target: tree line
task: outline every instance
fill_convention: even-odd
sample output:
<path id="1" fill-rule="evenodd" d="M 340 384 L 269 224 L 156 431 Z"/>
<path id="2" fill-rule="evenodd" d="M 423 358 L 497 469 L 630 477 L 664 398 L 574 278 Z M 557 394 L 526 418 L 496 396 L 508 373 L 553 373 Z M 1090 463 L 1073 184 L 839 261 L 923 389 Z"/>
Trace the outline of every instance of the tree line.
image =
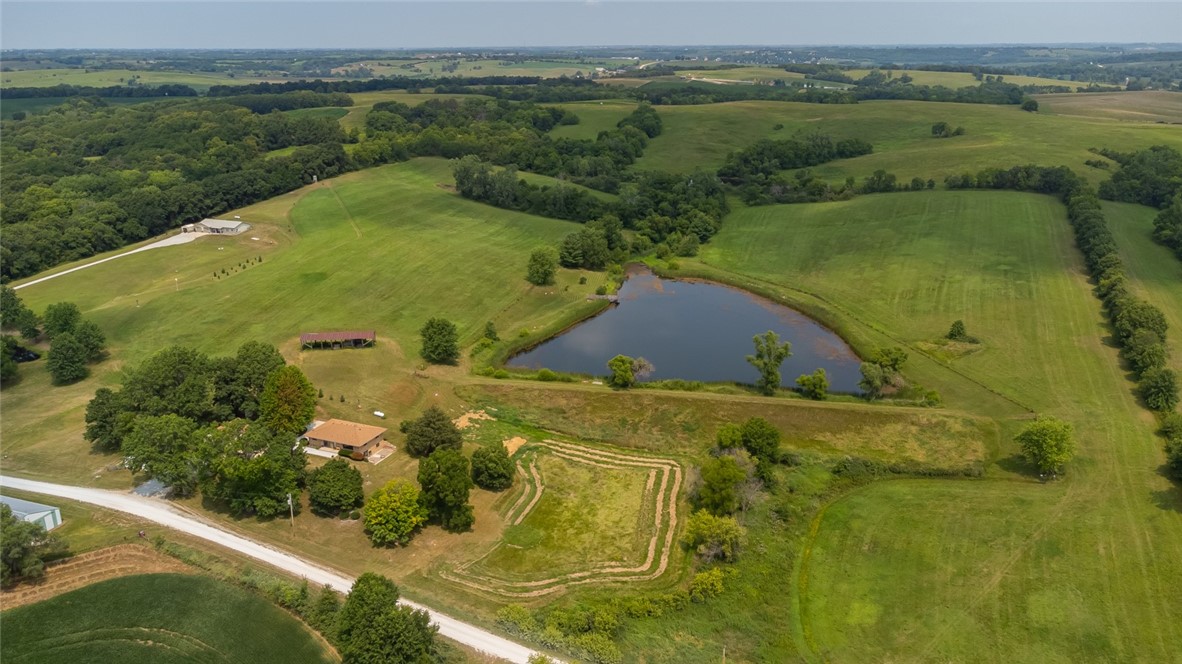
<path id="1" fill-rule="evenodd" d="M 1153 237 L 1156 241 L 1170 248 L 1182 261 L 1182 153 L 1171 147 L 1162 145 L 1131 153 L 1124 153 L 1108 150 L 1097 151 L 1102 155 L 1117 162 L 1121 166 L 1108 180 L 1101 184 L 1099 193 L 1102 198 L 1145 205 L 1161 210 L 1154 221 Z"/>
<path id="2" fill-rule="evenodd" d="M 100 87 L 59 84 L 46 87 L 5 87 L 0 90 L 0 99 L 50 98 L 83 97 L 114 98 L 192 97 L 198 97 L 198 91 L 186 85 L 168 84 L 153 86 L 137 86 L 121 85 Z"/>

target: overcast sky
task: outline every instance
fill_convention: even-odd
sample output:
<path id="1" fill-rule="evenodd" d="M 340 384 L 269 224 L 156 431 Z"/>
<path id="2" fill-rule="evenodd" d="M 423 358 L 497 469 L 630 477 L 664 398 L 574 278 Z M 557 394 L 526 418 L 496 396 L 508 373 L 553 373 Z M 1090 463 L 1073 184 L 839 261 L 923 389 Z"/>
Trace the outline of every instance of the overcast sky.
<path id="1" fill-rule="evenodd" d="M 1182 0 L 1171 2 L 753 2 L 720 0 L 695 2 L 599 0 L 584 2 L 483 0 L 474 2 L 288 2 L 164 1 L 146 2 L 65 2 L 0 0 L 0 48 L 401 48 L 522 46 L 759 44 L 764 45 L 1054 43 L 1083 42 L 1182 42 Z"/>

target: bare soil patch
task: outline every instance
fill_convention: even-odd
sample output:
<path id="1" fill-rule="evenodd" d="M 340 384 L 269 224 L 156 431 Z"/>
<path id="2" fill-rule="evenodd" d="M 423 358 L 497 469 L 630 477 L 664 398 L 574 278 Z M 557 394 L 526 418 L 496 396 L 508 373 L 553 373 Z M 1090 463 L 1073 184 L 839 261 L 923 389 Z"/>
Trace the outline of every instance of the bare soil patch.
<path id="1" fill-rule="evenodd" d="M 0 608 L 6 610 L 41 601 L 95 583 L 113 578 L 132 575 L 169 572 L 192 573 L 192 569 L 175 559 L 157 552 L 148 546 L 137 544 L 122 544 L 77 555 L 48 565 L 44 577 L 36 582 L 25 582 L 0 593 Z"/>

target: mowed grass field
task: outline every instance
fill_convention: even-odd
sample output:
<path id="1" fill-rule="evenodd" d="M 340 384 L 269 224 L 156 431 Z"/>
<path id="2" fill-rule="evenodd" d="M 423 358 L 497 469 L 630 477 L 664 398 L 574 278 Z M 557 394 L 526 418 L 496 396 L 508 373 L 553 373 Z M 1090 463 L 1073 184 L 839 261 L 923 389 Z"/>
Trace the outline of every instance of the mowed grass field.
<path id="1" fill-rule="evenodd" d="M 791 606 L 796 607 L 793 650 L 808 661 L 1069 661 L 1175 661 L 1182 650 L 1182 597 L 1175 590 L 1182 571 L 1182 494 L 1158 471 L 1164 458 L 1152 417 L 1136 401 L 1085 275 L 1060 203 L 1051 198 L 1007 192 L 928 192 L 863 197 L 844 203 L 754 208 L 735 212 L 700 260 L 818 293 L 838 309 L 854 311 L 913 344 L 939 336 L 953 319 L 962 318 L 986 348 L 954 363 L 954 370 L 1075 425 L 1081 453 L 1060 482 L 1039 485 L 1007 446 L 985 481 L 932 480 L 879 482 L 847 494 L 816 516 L 793 578 Z M 951 407 L 983 408 L 958 401 L 952 370 L 924 379 L 945 393 Z M 1025 416 L 997 411 L 1006 439 L 1018 430 Z"/>
<path id="2" fill-rule="evenodd" d="M 257 226 L 239 237 L 199 239 L 193 243 L 136 254 L 20 290 L 21 297 L 38 312 L 56 301 L 74 301 L 108 336 L 112 357 L 95 368 L 94 376 L 72 386 L 51 388 L 42 362 L 25 366 L 20 383 L 4 390 L 5 415 L 0 425 L 5 444 L 5 471 L 91 483 L 114 460 L 89 454 L 81 437 L 84 406 L 98 386 L 117 384 L 119 368 L 136 363 L 169 344 L 189 345 L 215 355 L 228 354 L 247 339 L 273 343 L 304 368 L 315 384 L 329 394 L 346 396 L 348 403 L 324 401 L 329 413 L 385 410 L 392 419 L 410 415 L 431 382 L 410 377 L 418 364 L 418 330 L 429 317 L 442 316 L 458 323 L 463 344 L 474 342 L 490 319 L 508 334 L 540 328 L 586 305 L 584 297 L 602 282 L 593 274 L 585 285 L 578 285 L 578 272 L 564 271 L 556 287 L 534 288 L 523 279 L 528 255 L 536 247 L 555 244 L 576 224 L 510 212 L 464 200 L 450 190 L 450 167 L 445 160 L 424 159 L 347 175 L 237 212 Z M 380 340 L 376 349 L 347 353 L 299 352 L 297 339 L 300 332 L 374 328 Z M 428 375 L 464 375 L 464 368 L 432 368 Z"/>
<path id="3" fill-rule="evenodd" d="M 1023 112 L 1015 106 L 894 101 L 873 101 L 850 105 L 825 105 L 751 101 L 693 106 L 664 106 L 659 109 L 665 127 L 661 135 L 652 140 L 636 167 L 686 172 L 696 168 L 717 169 L 725 160 L 727 154 L 762 139 L 787 139 L 799 131 L 818 131 L 839 138 L 861 138 L 874 144 L 874 154 L 832 163 L 812 169 L 817 175 L 839 182 L 849 175 L 862 178 L 881 168 L 894 173 L 905 183 L 915 176 L 940 182 L 948 175 L 975 172 L 988 167 L 1008 168 L 1017 164 L 1067 165 L 1097 183 L 1110 173 L 1087 167 L 1084 162 L 1098 157 L 1087 150 L 1093 147 L 1129 151 L 1163 143 L 1182 148 L 1182 127 L 1141 123 L 1122 123 L 1109 120 Z M 966 128 L 966 135 L 942 140 L 931 136 L 931 125 L 941 121 Z M 773 130 L 776 124 L 784 125 L 782 130 Z"/>
<path id="4" fill-rule="evenodd" d="M 679 70 L 677 75 L 698 79 L 712 79 L 728 81 L 761 83 L 777 80 L 804 79 L 804 75 L 796 72 L 789 72 L 781 68 L 772 67 L 745 66 L 736 68 L 722 69 Z"/>
<path id="5" fill-rule="evenodd" d="M 103 87 L 125 85 L 134 78 L 142 85 L 178 84 L 192 87 L 200 92 L 214 85 L 231 85 L 267 81 L 281 81 L 285 79 L 275 77 L 238 75 L 231 77 L 227 73 L 159 71 L 116 69 L 95 69 L 91 70 L 70 68 L 55 69 L 33 69 L 0 73 L 0 87 L 47 87 L 65 84 L 70 85 Z"/>
<path id="6" fill-rule="evenodd" d="M 74 664 L 78 662 L 119 662 L 129 664 L 165 664 L 187 662 L 338 662 L 336 654 L 305 625 L 268 601 L 232 586 L 204 577 L 170 574 L 146 574 L 103 581 L 38 603 L 4 612 L 4 638 L 0 645 L 0 654 L 6 662 L 37 664 Z"/>
<path id="7" fill-rule="evenodd" d="M 950 88 L 972 87 L 981 84 L 970 72 L 949 72 L 914 70 L 882 70 L 884 74 L 888 73 L 896 80 L 905 75 L 911 76 L 913 85 L 943 86 Z M 1086 83 L 1042 77 L 1018 75 L 1003 75 L 1003 82 L 1010 83 L 1021 86 L 1031 85 L 1046 86 L 1067 86 L 1074 90 L 1077 86 L 1086 86 Z M 855 69 L 844 72 L 856 80 L 863 78 L 873 70 L 867 69 Z"/>
<path id="8" fill-rule="evenodd" d="M 1175 124 L 1182 123 L 1182 94 L 1165 91 L 1138 91 L 1134 92 L 1057 94 L 1037 95 L 1033 97 L 1040 103 L 1040 111 L 1067 116 L 1092 117 L 1139 122 L 1163 122 Z"/>

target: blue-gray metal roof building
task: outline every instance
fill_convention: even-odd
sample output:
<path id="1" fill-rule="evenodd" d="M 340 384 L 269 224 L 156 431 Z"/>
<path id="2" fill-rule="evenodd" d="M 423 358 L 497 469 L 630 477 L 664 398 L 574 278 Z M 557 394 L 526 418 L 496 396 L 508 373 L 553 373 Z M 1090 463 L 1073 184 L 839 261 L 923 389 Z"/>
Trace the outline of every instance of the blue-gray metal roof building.
<path id="1" fill-rule="evenodd" d="M 17 518 L 27 522 L 39 523 L 48 531 L 62 524 L 62 516 L 59 508 L 34 502 L 6 496 L 0 496 L 0 504 L 8 505 Z"/>

